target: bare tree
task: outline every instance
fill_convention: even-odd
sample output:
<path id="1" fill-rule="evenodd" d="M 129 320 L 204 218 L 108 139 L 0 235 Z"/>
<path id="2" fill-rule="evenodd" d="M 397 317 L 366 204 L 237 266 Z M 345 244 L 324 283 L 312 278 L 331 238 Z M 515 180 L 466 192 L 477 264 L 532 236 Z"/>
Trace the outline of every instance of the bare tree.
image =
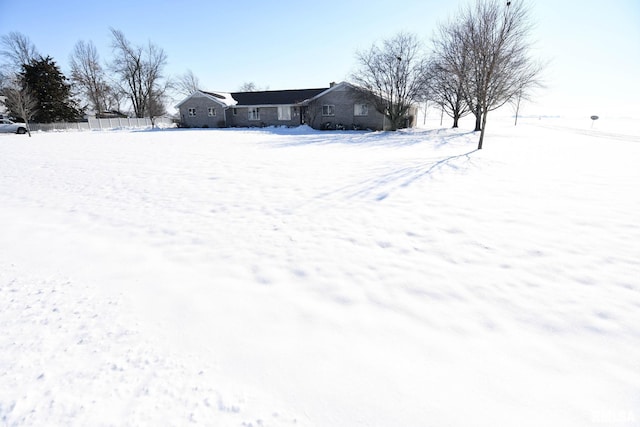
<path id="1" fill-rule="evenodd" d="M 437 64 L 447 80 L 457 82 L 457 85 L 449 87 L 449 91 L 454 88 L 455 94 L 453 98 L 461 97 L 466 110 L 474 114 L 476 119 L 475 124 L 475 131 L 481 131 L 482 117 L 481 110 L 479 109 L 480 103 L 472 99 L 472 94 L 468 93 L 468 88 L 471 86 L 469 80 L 472 79 L 473 69 L 475 62 L 471 55 L 471 50 L 467 45 L 462 21 L 459 17 L 459 20 L 446 23 L 439 26 L 434 42 L 434 56 Z M 444 106 L 441 105 L 443 113 L 445 110 Z"/>
<path id="2" fill-rule="evenodd" d="M 21 71 L 24 64 L 29 64 L 40 56 L 35 47 L 28 37 L 18 32 L 11 32 L 0 37 L 0 57 L 4 59 L 0 64 L 0 91 L 11 89 L 14 85 L 16 77 Z"/>
<path id="3" fill-rule="evenodd" d="M 1 68 L 0 71 L 0 93 L 1 93 L 3 89 L 7 84 L 8 80 L 9 80 L 7 75 Z"/>
<path id="4" fill-rule="evenodd" d="M 488 113 L 504 105 L 520 93 L 525 93 L 530 89 L 540 85 L 539 78 L 542 68 L 541 64 L 531 59 L 529 55 L 530 47 L 529 35 L 532 27 L 530 13 L 523 0 L 515 0 L 506 2 L 502 0 L 478 0 L 475 5 L 462 10 L 459 20 L 455 27 L 464 51 L 464 59 L 472 61 L 469 71 L 453 67 L 452 71 L 463 81 L 464 94 L 467 102 L 472 108 L 477 118 L 481 117 L 478 149 L 482 149 Z"/>
<path id="5" fill-rule="evenodd" d="M 421 45 L 416 36 L 412 34 L 401 33 L 392 38 L 384 41 L 381 46 L 373 45 L 368 51 L 358 52 L 356 56 L 359 68 L 352 76 L 353 81 L 360 88 L 359 95 L 364 101 L 373 105 L 377 111 L 385 115 L 389 122 L 391 130 L 396 130 L 404 126 L 411 108 L 424 97 L 426 89 L 427 60 L 422 51 Z"/>
<path id="6" fill-rule="evenodd" d="M 461 26 L 455 21 L 439 25 L 436 35 L 433 40 L 433 59 L 430 65 L 430 75 L 429 84 L 431 96 L 436 103 L 441 107 L 442 113 L 446 112 L 454 121 L 453 128 L 457 127 L 459 119 L 473 111 L 467 100 L 465 92 L 465 79 L 470 77 L 472 61 L 463 40 Z M 480 130 L 480 120 L 476 120 L 477 129 Z"/>
<path id="7" fill-rule="evenodd" d="M 175 87 L 178 93 L 182 95 L 188 96 L 200 89 L 200 83 L 198 77 L 189 69 L 183 74 L 178 77 L 175 83 Z"/>
<path id="8" fill-rule="evenodd" d="M 107 101 L 107 111 L 114 111 L 122 113 L 123 111 L 123 103 L 125 103 L 128 95 L 116 86 L 111 86 L 111 89 L 108 94 Z"/>
<path id="9" fill-rule="evenodd" d="M 167 94 L 172 86 L 172 82 L 168 81 L 165 81 L 163 86 L 159 86 L 154 90 L 153 90 L 148 104 L 147 113 L 151 120 L 153 128 L 155 126 L 155 118 L 167 114 L 166 105 L 168 96 Z"/>
<path id="10" fill-rule="evenodd" d="M 523 97 L 523 91 L 520 91 L 516 94 L 515 98 L 510 101 L 512 104 L 515 110 L 515 115 L 514 126 L 517 126 L 517 124 L 520 108 L 521 101 Z"/>
<path id="11" fill-rule="evenodd" d="M 532 98 L 532 89 L 544 87 L 540 81 L 536 80 L 533 84 L 529 84 L 528 86 L 522 87 L 518 90 L 516 92 L 513 98 L 509 101 L 512 105 L 515 115 L 514 126 L 516 126 L 518 121 L 519 114 L 522 101 L 530 101 Z"/>
<path id="12" fill-rule="evenodd" d="M 269 86 L 260 87 L 253 82 L 245 82 L 240 86 L 239 91 L 242 92 L 250 92 L 267 91 L 269 90 Z"/>
<path id="13" fill-rule="evenodd" d="M 18 32 L 11 32 L 0 37 L 0 45 L 2 46 L 2 50 L 0 50 L 0 55 L 4 57 L 7 61 L 12 73 L 18 73 L 23 64 L 28 64 L 33 60 L 40 56 L 35 46 L 28 37 Z"/>
<path id="14" fill-rule="evenodd" d="M 462 81 L 457 75 L 449 71 L 444 63 L 435 60 L 430 64 L 428 84 L 429 86 L 429 99 L 433 101 L 440 106 L 443 112 L 453 119 L 453 128 L 457 128 L 459 123 L 459 119 L 467 115 L 471 112 L 465 99 L 463 91 Z"/>
<path id="15" fill-rule="evenodd" d="M 372 105 L 389 120 L 391 131 L 402 127 L 412 106 L 424 97 L 426 89 L 426 82 L 424 77 L 427 73 L 427 62 L 422 53 L 421 46 L 415 35 L 401 33 L 383 42 L 381 47 L 374 45 L 367 51 L 357 53 L 356 57 L 360 68 L 352 75 L 353 81 L 361 88 L 359 96 Z"/>
<path id="16" fill-rule="evenodd" d="M 4 89 L 3 93 L 6 96 L 5 105 L 13 115 L 24 120 L 29 137 L 31 137 L 29 122 L 31 120 L 38 110 L 39 101 L 27 85 L 14 80 L 10 86 Z"/>
<path id="17" fill-rule="evenodd" d="M 87 43 L 83 41 L 79 41 L 75 46 L 70 59 L 71 67 L 71 79 L 79 88 L 97 114 L 108 110 L 111 105 L 109 100 L 111 89 L 107 83 L 105 74 L 100 62 L 99 56 L 95 46 L 91 41 Z"/>
<path id="18" fill-rule="evenodd" d="M 120 89 L 126 94 L 132 105 L 136 117 L 152 116 L 154 112 L 151 107 L 152 98 L 154 103 L 162 99 L 168 86 L 161 84 L 163 77 L 162 73 L 167 61 L 167 57 L 163 49 L 149 42 L 146 47 L 132 45 L 120 30 L 111 29 L 113 39 L 112 44 L 114 52 L 114 57 L 111 68 L 118 77 Z"/>
<path id="19" fill-rule="evenodd" d="M 256 84 L 253 82 L 245 82 L 240 86 L 239 91 L 244 92 L 253 92 L 258 91 Z"/>

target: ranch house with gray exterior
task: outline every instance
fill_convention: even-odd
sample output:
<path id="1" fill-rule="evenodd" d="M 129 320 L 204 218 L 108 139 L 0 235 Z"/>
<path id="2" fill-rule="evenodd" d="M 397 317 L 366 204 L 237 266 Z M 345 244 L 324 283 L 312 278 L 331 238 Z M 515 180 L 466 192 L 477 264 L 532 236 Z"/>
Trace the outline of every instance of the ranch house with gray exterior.
<path id="1" fill-rule="evenodd" d="M 291 127 L 305 124 L 315 129 L 361 129 L 382 130 L 388 127 L 384 115 L 376 111 L 374 107 L 359 100 L 356 94 L 355 87 L 345 81 L 337 84 L 333 83 L 327 88 L 228 93 L 224 92 L 210 92 L 199 90 L 187 97 L 176 106 L 179 110 L 181 126 L 200 128 L 286 126 Z"/>

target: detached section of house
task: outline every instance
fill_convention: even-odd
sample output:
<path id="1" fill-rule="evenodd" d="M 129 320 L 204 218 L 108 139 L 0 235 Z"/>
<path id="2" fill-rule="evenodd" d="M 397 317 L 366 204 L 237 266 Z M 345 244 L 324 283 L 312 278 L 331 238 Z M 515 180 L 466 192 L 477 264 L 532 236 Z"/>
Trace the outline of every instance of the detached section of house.
<path id="1" fill-rule="evenodd" d="M 338 84 L 332 84 L 327 88 L 232 93 L 197 91 L 185 99 L 176 106 L 180 112 L 181 125 L 185 127 L 252 127 L 275 126 L 297 126 L 306 124 L 316 129 L 364 129 L 381 130 L 386 128 L 386 118 L 372 106 L 358 100 L 357 92 L 351 84 L 343 82 Z"/>

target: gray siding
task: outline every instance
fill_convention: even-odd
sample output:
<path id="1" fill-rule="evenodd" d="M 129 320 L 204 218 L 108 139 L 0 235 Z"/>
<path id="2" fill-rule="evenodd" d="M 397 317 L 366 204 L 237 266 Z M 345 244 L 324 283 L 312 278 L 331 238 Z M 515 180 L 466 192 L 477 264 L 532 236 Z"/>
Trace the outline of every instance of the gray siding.
<path id="1" fill-rule="evenodd" d="M 290 120 L 278 120 L 278 106 L 258 106 L 259 110 L 259 120 L 249 120 L 249 107 L 243 106 L 241 107 L 230 107 L 227 113 L 227 122 L 229 127 L 251 127 L 274 126 L 297 126 L 301 124 L 300 115 L 300 108 L 298 107 L 288 106 L 292 109 Z M 233 113 L 235 108 L 236 115 Z"/>
<path id="2" fill-rule="evenodd" d="M 252 127 L 275 126 L 296 126 L 305 123 L 316 129 L 362 129 L 381 130 L 386 128 L 388 124 L 383 114 L 376 111 L 373 105 L 368 105 L 367 115 L 356 115 L 355 106 L 361 102 L 356 95 L 355 89 L 351 85 L 343 83 L 332 87 L 301 106 L 286 105 L 291 111 L 291 118 L 287 120 L 278 120 L 278 105 L 269 104 L 283 94 L 274 90 L 274 99 L 262 99 L 265 105 L 228 107 L 214 98 L 215 94 L 208 95 L 198 92 L 185 100 L 179 107 L 181 124 L 186 127 Z M 249 110 L 252 106 L 259 108 L 259 120 L 249 120 Z M 332 106 L 332 114 L 323 115 L 323 108 L 326 104 Z M 247 102 L 251 102 L 249 98 L 242 98 L 247 93 L 237 93 L 238 96 Z M 214 109 L 215 115 L 209 116 L 208 111 L 210 107 Z M 189 109 L 195 109 L 195 115 L 189 115 Z M 259 93 L 263 96 L 269 92 Z"/>
<path id="3" fill-rule="evenodd" d="M 320 96 L 312 101 L 309 105 L 307 113 L 309 124 L 312 128 L 321 129 L 328 127 L 333 129 L 337 126 L 341 126 L 347 129 L 354 129 L 352 128 L 379 130 L 383 129 L 384 123 L 384 116 L 375 110 L 373 105 L 369 105 L 367 116 L 356 116 L 354 113 L 354 105 L 361 102 L 355 98 L 355 92 L 349 86 L 345 85 L 336 88 Z M 322 105 L 334 105 L 334 116 L 322 116 Z"/>
<path id="4" fill-rule="evenodd" d="M 181 105 L 179 109 L 180 115 L 181 125 L 187 127 L 207 127 L 212 128 L 221 127 L 225 127 L 225 106 L 220 103 L 216 102 L 205 96 L 196 94 Z M 196 114 L 195 116 L 189 116 L 189 108 L 195 108 Z M 214 108 L 215 114 L 214 116 L 208 116 L 208 108 Z"/>

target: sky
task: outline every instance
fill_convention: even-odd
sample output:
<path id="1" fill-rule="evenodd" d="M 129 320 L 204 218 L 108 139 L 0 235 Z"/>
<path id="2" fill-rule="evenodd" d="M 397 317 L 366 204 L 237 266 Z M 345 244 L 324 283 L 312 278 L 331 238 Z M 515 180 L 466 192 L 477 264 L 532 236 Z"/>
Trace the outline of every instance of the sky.
<path id="1" fill-rule="evenodd" d="M 122 31 L 132 43 L 139 45 L 151 42 L 164 49 L 168 57 L 167 74 L 178 75 L 190 70 L 197 76 L 204 90 L 237 91 L 243 83 L 252 82 L 264 90 L 327 87 L 330 82 L 348 80 L 357 65 L 354 54 L 403 31 L 416 34 L 428 49 L 436 26 L 451 17 L 467 0 L 406 0 L 391 8 L 388 1 L 330 0 L 318 2 L 246 0 L 239 2 L 204 0 L 185 2 L 162 0 L 133 2 L 120 0 L 108 2 L 24 0 L 18 9 L 14 0 L 0 0 L 0 36 L 15 30 L 28 36 L 41 54 L 52 57 L 68 73 L 70 55 L 79 40 L 92 41 L 105 62 L 112 57 L 110 27 Z M 528 0 L 536 26 L 531 36 L 534 43 L 533 56 L 548 63 L 543 77 L 546 88 L 535 94 L 535 100 L 522 106 L 522 113 L 537 115 L 601 115 L 640 117 L 640 2 L 636 0 L 613 0 L 606 2 L 591 0 Z"/>

